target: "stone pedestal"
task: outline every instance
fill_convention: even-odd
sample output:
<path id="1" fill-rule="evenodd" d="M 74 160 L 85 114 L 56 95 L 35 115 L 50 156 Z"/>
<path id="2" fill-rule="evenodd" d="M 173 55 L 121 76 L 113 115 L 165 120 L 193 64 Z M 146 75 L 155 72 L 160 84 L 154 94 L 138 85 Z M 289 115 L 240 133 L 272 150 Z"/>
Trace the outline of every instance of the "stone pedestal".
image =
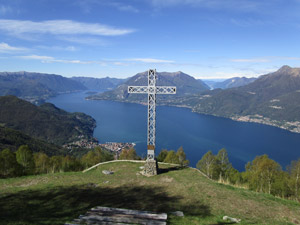
<path id="1" fill-rule="evenodd" d="M 144 167 L 144 170 L 142 172 L 143 175 L 148 176 L 152 176 L 157 175 L 158 167 L 158 165 L 156 159 L 148 159 L 147 158 L 146 163 Z"/>

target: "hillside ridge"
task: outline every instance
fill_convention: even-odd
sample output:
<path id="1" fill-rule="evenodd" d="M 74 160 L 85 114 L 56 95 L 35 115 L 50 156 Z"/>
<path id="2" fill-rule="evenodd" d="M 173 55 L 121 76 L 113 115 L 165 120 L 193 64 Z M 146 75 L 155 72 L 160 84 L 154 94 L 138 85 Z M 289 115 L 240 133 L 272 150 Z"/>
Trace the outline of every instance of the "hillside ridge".
<path id="1" fill-rule="evenodd" d="M 49 103 L 39 106 L 34 105 L 24 100 L 22 100 L 14 96 L 0 96 L 0 124 L 13 129 L 23 132 L 28 135 L 37 138 L 59 145 L 61 145 L 79 140 L 93 141 L 93 131 L 96 125 L 96 121 L 91 117 L 83 113 L 69 113 Z"/>

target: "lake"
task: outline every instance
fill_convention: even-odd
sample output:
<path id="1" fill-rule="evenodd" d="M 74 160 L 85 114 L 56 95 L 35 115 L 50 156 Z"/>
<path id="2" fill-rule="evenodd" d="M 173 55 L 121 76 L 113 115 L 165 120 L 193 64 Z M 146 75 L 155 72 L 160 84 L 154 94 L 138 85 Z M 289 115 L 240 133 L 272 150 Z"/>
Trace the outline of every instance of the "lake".
<path id="1" fill-rule="evenodd" d="M 208 150 L 212 150 L 215 155 L 221 148 L 225 148 L 228 152 L 230 161 L 236 169 L 242 171 L 248 161 L 252 161 L 257 155 L 267 154 L 272 159 L 280 163 L 284 169 L 291 161 L 300 158 L 300 134 L 293 133 L 279 128 L 260 124 L 240 122 L 233 121 L 229 119 L 222 118 L 194 113 L 188 109 L 182 108 L 163 106 L 157 106 L 156 139 L 156 155 L 161 149 L 176 150 L 182 146 L 189 160 L 191 166 L 195 167 L 197 162 Z M 69 112 L 83 112 L 95 118 L 97 122 L 97 126 L 94 132 L 94 136 L 98 139 L 100 143 L 111 142 L 132 142 L 136 143 L 135 149 L 140 156 L 146 156 L 147 136 L 147 106 L 136 104 L 107 101 L 97 101 L 85 100 L 86 95 L 84 91 L 79 93 L 65 94 L 52 98 L 48 101 Z"/>

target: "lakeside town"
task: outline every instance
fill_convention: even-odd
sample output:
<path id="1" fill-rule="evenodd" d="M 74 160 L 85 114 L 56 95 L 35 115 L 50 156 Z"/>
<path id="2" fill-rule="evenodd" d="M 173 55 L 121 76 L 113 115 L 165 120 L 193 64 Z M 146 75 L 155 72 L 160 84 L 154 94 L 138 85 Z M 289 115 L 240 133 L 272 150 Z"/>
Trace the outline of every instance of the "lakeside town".
<path id="1" fill-rule="evenodd" d="M 123 149 L 128 149 L 135 148 L 133 147 L 137 144 L 133 143 L 128 143 L 112 142 L 106 142 L 105 144 L 101 144 L 97 145 L 108 150 L 112 152 L 114 155 L 119 156 Z"/>
<path id="2" fill-rule="evenodd" d="M 71 143 L 70 143 L 63 145 L 63 147 L 70 150 L 75 147 L 76 148 L 81 147 L 79 148 L 84 148 L 91 149 L 95 148 L 99 146 L 102 148 L 107 150 L 118 156 L 122 151 L 123 149 L 127 149 L 134 148 L 134 146 L 137 144 L 133 143 L 113 142 L 99 143 L 97 139 L 95 138 L 94 138 L 91 140 L 84 138 L 81 136 L 78 137 L 82 138 L 78 140 Z"/>

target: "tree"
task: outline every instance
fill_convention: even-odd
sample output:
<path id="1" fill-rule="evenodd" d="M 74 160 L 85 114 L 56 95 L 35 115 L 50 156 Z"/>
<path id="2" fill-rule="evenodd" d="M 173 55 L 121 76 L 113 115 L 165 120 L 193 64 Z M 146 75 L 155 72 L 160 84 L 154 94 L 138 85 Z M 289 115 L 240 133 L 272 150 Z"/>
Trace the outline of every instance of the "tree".
<path id="1" fill-rule="evenodd" d="M 186 160 L 186 155 L 183 149 L 183 147 L 180 147 L 177 151 L 176 155 L 178 159 L 179 164 L 182 166 L 188 166 L 189 162 L 189 160 Z"/>
<path id="2" fill-rule="evenodd" d="M 108 151 L 102 151 L 102 162 L 114 160 L 114 155 Z"/>
<path id="3" fill-rule="evenodd" d="M 63 170 L 63 161 L 64 157 L 62 156 L 52 156 L 50 159 L 49 163 L 50 169 L 52 173 L 58 172 L 62 172 Z"/>
<path id="4" fill-rule="evenodd" d="M 165 159 L 168 153 L 169 152 L 165 149 L 163 149 L 159 154 L 157 157 L 157 161 L 159 162 L 163 162 Z"/>
<path id="5" fill-rule="evenodd" d="M 35 168 L 37 173 L 48 173 L 49 171 L 49 163 L 50 159 L 49 158 L 45 153 L 40 153 L 41 152 L 37 153 L 34 153 L 34 158 Z"/>
<path id="6" fill-rule="evenodd" d="M 252 162 L 247 164 L 246 166 L 246 170 L 250 188 L 252 189 L 256 189 L 256 191 L 266 192 L 270 194 L 271 193 L 272 185 L 275 181 L 276 175 L 281 171 L 281 167 L 278 163 L 271 159 L 269 159 L 267 155 L 263 155 L 261 156 L 257 156 Z"/>
<path id="7" fill-rule="evenodd" d="M 102 160 L 103 152 L 101 148 L 101 146 L 100 148 L 99 146 L 95 148 L 94 151 L 95 155 L 97 159 L 97 160 L 101 161 Z"/>
<path id="8" fill-rule="evenodd" d="M 218 153 L 216 157 L 218 168 L 219 176 L 219 180 L 222 181 L 223 181 L 228 178 L 228 173 L 232 167 L 231 163 L 230 163 L 228 158 L 228 154 L 225 148 L 222 148 Z"/>
<path id="9" fill-rule="evenodd" d="M 291 181 L 296 199 L 299 199 L 300 179 L 300 158 L 296 161 L 292 161 L 290 166 L 288 168 L 289 173 L 291 177 Z"/>
<path id="10" fill-rule="evenodd" d="M 64 157 L 62 163 L 62 168 L 64 172 L 74 171 L 78 171 L 83 169 L 79 159 L 78 161 L 78 159 L 76 157 L 68 155 Z"/>
<path id="11" fill-rule="evenodd" d="M 23 167 L 23 173 L 27 175 L 30 174 L 32 174 L 34 171 L 35 164 L 34 163 L 33 153 L 32 152 L 27 145 L 23 145 L 19 147 L 16 153 L 16 159 L 19 164 Z"/>
<path id="12" fill-rule="evenodd" d="M 242 176 L 240 172 L 231 166 L 227 171 L 226 174 L 227 172 L 227 180 L 232 184 L 241 184 L 242 182 Z"/>
<path id="13" fill-rule="evenodd" d="M 133 148 L 129 148 L 131 149 L 123 149 L 119 157 L 120 160 L 135 160 L 139 159 L 139 158 L 136 153 L 136 150 Z"/>
<path id="14" fill-rule="evenodd" d="M 167 155 L 164 161 L 166 163 L 179 164 L 178 158 L 174 150 L 170 150 Z"/>
<path id="15" fill-rule="evenodd" d="M 0 176 L 3 177 L 11 177 L 19 175 L 21 172 L 21 167 L 18 163 L 16 159 L 16 155 L 8 149 L 5 149 L 1 151 L 0 156 Z"/>
<path id="16" fill-rule="evenodd" d="M 196 167 L 204 173 L 210 178 L 213 178 L 216 170 L 216 158 L 213 154 L 212 151 L 208 151 L 198 162 L 196 166 Z"/>
<path id="17" fill-rule="evenodd" d="M 94 148 L 96 149 L 90 151 L 81 157 L 81 162 L 85 169 L 86 168 L 95 165 L 101 162 L 113 160 L 113 155 L 107 151 L 103 150 L 99 147 Z"/>
<path id="18" fill-rule="evenodd" d="M 96 153 L 93 151 L 89 151 L 89 152 L 82 156 L 81 160 L 83 165 L 84 165 L 85 168 L 90 167 L 98 163 L 99 163 L 97 158 L 96 157 Z"/>
<path id="19" fill-rule="evenodd" d="M 272 194 L 276 196 L 279 196 L 283 198 L 290 198 L 292 195 L 293 197 L 293 191 L 291 187 L 290 186 L 290 175 L 285 171 L 279 171 L 276 176 L 272 185 Z"/>

